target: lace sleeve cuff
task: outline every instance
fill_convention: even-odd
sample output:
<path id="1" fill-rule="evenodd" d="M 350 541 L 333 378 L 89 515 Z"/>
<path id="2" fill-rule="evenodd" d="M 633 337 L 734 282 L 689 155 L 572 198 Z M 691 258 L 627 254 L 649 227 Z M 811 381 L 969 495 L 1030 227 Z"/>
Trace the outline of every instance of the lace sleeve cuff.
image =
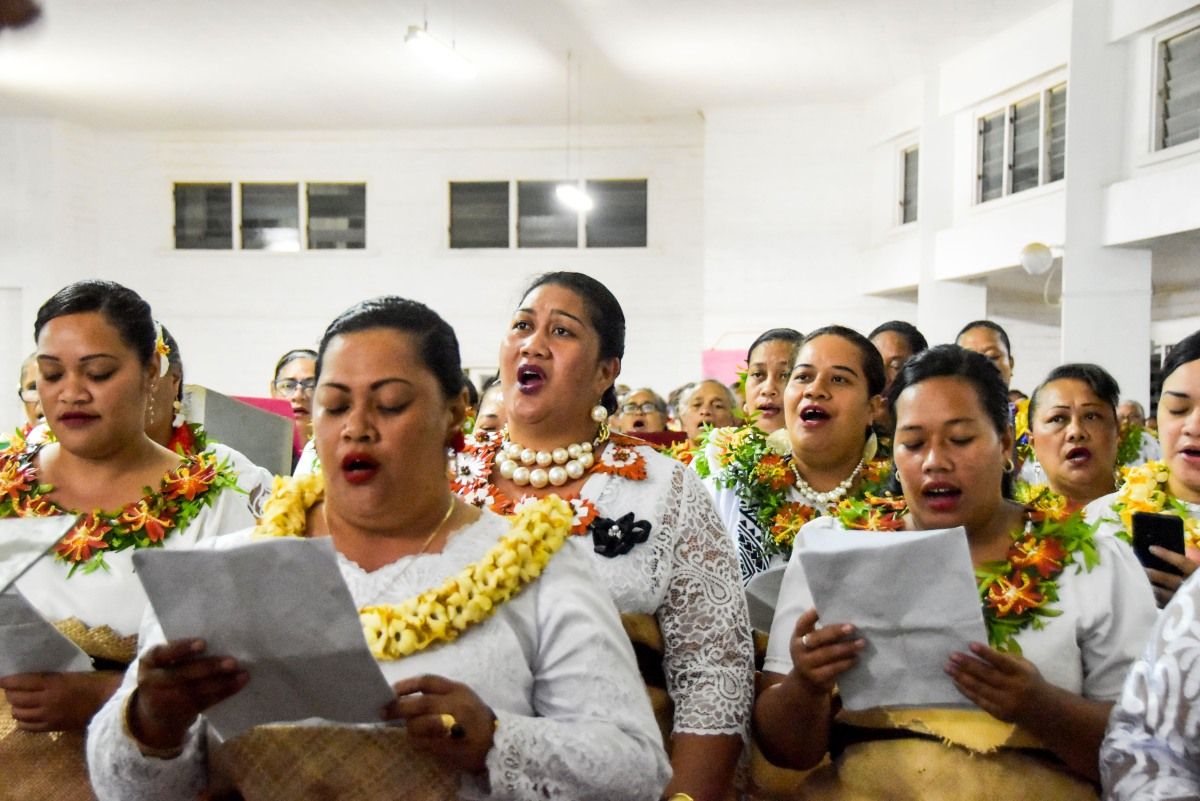
<path id="1" fill-rule="evenodd" d="M 494 745 L 487 757 L 487 782 L 490 786 L 490 796 L 482 781 L 475 781 L 470 793 L 472 798 L 508 801 L 545 801 L 549 799 L 571 799 L 604 801 L 635 800 L 659 797 L 669 777 L 669 768 L 660 748 L 654 748 L 612 725 L 563 721 L 498 712 Z"/>
<path id="2" fill-rule="evenodd" d="M 89 729 L 87 743 L 89 770 L 95 792 L 100 801 L 116 800 L 125 801 L 166 801 L 170 799 L 195 799 L 206 784 L 202 723 L 199 719 L 189 730 L 181 748 L 169 758 L 148 751 L 133 738 L 126 724 L 127 707 L 133 691 L 129 688 L 110 699 L 93 720 Z"/>

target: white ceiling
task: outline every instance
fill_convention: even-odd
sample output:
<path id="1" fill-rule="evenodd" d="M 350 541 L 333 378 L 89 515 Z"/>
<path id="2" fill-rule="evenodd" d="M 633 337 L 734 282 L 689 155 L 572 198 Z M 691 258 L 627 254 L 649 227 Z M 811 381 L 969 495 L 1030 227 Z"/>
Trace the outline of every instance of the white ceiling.
<path id="1" fill-rule="evenodd" d="M 898 85 L 1009 25 L 1052 4 L 1052 0 L 460 0 L 423 3 L 406 0 L 43 0 L 44 17 L 28 29 L 0 32 L 0 112 L 54 114 L 102 126 L 161 128 L 379 128 L 562 123 L 565 113 L 566 51 L 571 50 L 580 69 L 581 121 L 590 124 L 676 118 L 719 106 L 834 102 L 861 99 Z M 430 33 L 455 43 L 478 69 L 478 78 L 465 84 L 440 77 L 403 47 L 405 29 L 427 17 Z"/>

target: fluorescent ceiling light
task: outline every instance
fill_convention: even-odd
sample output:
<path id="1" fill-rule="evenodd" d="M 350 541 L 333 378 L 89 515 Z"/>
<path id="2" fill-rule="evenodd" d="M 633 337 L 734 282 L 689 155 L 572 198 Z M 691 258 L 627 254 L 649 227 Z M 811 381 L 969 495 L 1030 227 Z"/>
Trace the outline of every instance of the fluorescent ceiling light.
<path id="1" fill-rule="evenodd" d="M 556 186 L 556 195 L 559 201 L 568 207 L 578 212 L 586 212 L 592 210 L 594 203 L 590 197 L 575 184 L 563 183 Z"/>
<path id="2" fill-rule="evenodd" d="M 475 67 L 453 46 L 431 35 L 425 27 L 410 24 L 405 39 L 406 45 L 428 62 L 435 65 L 444 73 L 450 77 L 464 80 L 476 77 Z"/>

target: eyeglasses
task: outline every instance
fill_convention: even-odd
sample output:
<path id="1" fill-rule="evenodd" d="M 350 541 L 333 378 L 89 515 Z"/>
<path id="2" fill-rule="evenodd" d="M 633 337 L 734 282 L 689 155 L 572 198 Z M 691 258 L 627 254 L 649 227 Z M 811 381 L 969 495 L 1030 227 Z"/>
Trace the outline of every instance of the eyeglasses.
<path id="1" fill-rule="evenodd" d="M 311 378 L 298 381 L 291 379 L 279 379 L 273 382 L 273 386 L 279 394 L 285 397 L 292 397 L 298 393 L 309 395 L 313 393 L 317 382 L 315 378 Z"/>
<path id="2" fill-rule="evenodd" d="M 651 414 L 659 411 L 658 406 L 652 402 L 646 402 L 641 404 L 630 403 L 623 404 L 619 410 L 624 414 L 636 414 L 638 413 Z"/>
<path id="3" fill-rule="evenodd" d="M 34 403 L 40 401 L 40 397 L 36 387 L 18 387 L 18 395 L 21 401 L 25 403 Z"/>

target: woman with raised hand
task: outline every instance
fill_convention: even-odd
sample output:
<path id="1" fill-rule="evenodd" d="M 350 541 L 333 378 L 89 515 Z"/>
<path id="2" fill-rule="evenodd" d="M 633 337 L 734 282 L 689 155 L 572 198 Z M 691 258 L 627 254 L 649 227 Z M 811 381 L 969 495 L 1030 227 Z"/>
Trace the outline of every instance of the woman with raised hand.
<path id="1" fill-rule="evenodd" d="M 1160 605 L 1165 605 L 1186 578 L 1194 572 L 1200 560 L 1200 330 L 1175 344 L 1163 362 L 1163 382 L 1157 413 L 1162 459 L 1129 468 L 1117 493 L 1096 499 L 1086 508 L 1090 519 L 1099 519 L 1102 530 L 1127 541 L 1131 540 L 1133 513 L 1142 512 L 1171 515 L 1183 519 L 1187 556 L 1182 556 L 1156 545 L 1151 547 L 1151 552 L 1180 571 L 1180 575 L 1150 568 L 1146 570 Z"/>
<path id="2" fill-rule="evenodd" d="M 1030 442 L 1046 483 L 1040 486 L 1019 483 L 1015 489 L 1018 499 L 1027 504 L 1037 506 L 1066 504 L 1072 510 L 1081 508 L 1100 497 L 1113 492 L 1118 448 L 1118 426 L 1116 411 L 1119 388 L 1115 379 L 1098 365 L 1073 363 L 1056 367 L 1030 396 L 1028 407 Z"/>
<path id="3" fill-rule="evenodd" d="M 324 725 L 298 745 L 288 734 L 294 727 L 260 727 L 224 745 L 220 757 L 246 796 L 279 791 L 278 775 L 288 775 L 287 797 L 398 798 L 429 787 L 412 787 L 415 757 L 404 758 L 406 746 L 422 749 L 457 778 L 443 799 L 647 799 L 657 797 L 667 781 L 668 767 L 634 659 L 610 599 L 594 578 L 587 554 L 569 536 L 572 510 L 556 498 L 533 504 L 511 522 L 457 500 L 446 483 L 445 448 L 459 439 L 465 410 L 457 341 L 449 325 L 425 305 L 386 296 L 351 307 L 329 326 L 320 344 L 313 423 L 322 472 L 283 482 L 276 490 L 257 529 L 222 539 L 217 548 L 248 544 L 257 536 L 331 537 L 340 571 L 360 609 L 365 635 L 396 697 L 380 716 L 405 721 L 405 729 Z M 163 643 L 156 621 L 150 619 L 146 646 L 117 694 L 95 720 L 89 734 L 89 760 L 100 799 L 194 799 L 210 780 L 205 760 L 204 710 L 254 682 L 233 659 L 207 653 L 201 641 L 185 639 Z M 467 573 L 473 578 L 472 599 L 455 601 Z M 466 613 L 468 608 L 491 610 L 480 619 Z"/>
<path id="4" fill-rule="evenodd" d="M 5 789 L 20 797 L 36 797 L 40 782 L 51 781 L 57 798 L 88 797 L 82 741 L 83 730 L 120 681 L 121 672 L 134 656 L 136 637 L 147 599 L 133 570 L 132 551 L 141 547 L 189 548 L 204 539 L 248 526 L 254 521 L 231 469 L 210 454 L 180 455 L 152 441 L 144 431 L 146 410 L 163 375 L 151 307 L 133 291 L 110 281 L 82 281 L 61 289 L 40 307 L 34 325 L 38 369 L 37 388 L 54 441 L 31 447 L 16 443 L 0 455 L 0 517 L 70 516 L 76 521 L 56 547 L 16 582 L 16 587 L 46 619 L 56 623 L 94 659 L 96 672 L 19 674 L 0 677 L 6 700 L 0 730 L 8 733 L 0 742 Z"/>
<path id="5" fill-rule="evenodd" d="M 979 586 L 989 643 L 971 643 L 968 651 L 947 654 L 945 669 L 970 709 L 875 708 L 852 713 L 842 708 L 835 689 L 840 676 L 860 662 L 868 645 L 850 620 L 819 620 L 799 559 L 793 557 L 784 579 L 755 710 L 756 741 L 773 763 L 811 769 L 828 754 L 833 762 L 808 774 L 797 797 L 831 799 L 989 799 L 994 798 L 1095 799 L 1099 747 L 1109 711 L 1155 617 L 1152 596 L 1129 547 L 1112 536 L 1095 535 L 1080 514 L 1027 509 L 1003 497 L 1002 486 L 1012 445 L 1004 380 L 983 356 L 946 344 L 917 355 L 903 367 L 888 398 L 896 424 L 895 468 L 907 507 L 895 503 L 845 509 L 839 517 L 846 528 L 931 530 L 963 527 Z M 904 565 L 905 569 L 926 571 L 934 582 L 942 565 Z"/>
<path id="6" fill-rule="evenodd" d="M 593 566 L 621 612 L 657 629 L 644 639 L 660 641 L 663 679 L 674 706 L 673 722 L 666 721 L 674 776 L 667 790 L 703 801 L 721 801 L 728 794 L 745 735 L 753 689 L 752 647 L 735 555 L 701 483 L 687 468 L 636 440 L 608 433 L 607 418 L 616 408 L 615 384 L 624 350 L 625 315 L 616 299 L 602 283 L 580 273 L 560 272 L 539 276 L 522 296 L 500 348 L 500 369 L 508 426 L 501 435 L 484 441 L 474 437 L 458 460 L 455 488 L 465 500 L 507 514 L 551 492 L 569 501 L 575 510 L 574 531 L 593 555 Z"/>
<path id="7" fill-rule="evenodd" d="M 744 582 L 773 564 L 787 561 L 796 532 L 808 520 L 833 513 L 841 501 L 884 492 L 887 468 L 873 461 L 875 439 L 871 426 L 881 404 L 886 372 L 877 349 L 859 333 L 839 325 L 817 329 L 804 338 L 782 398 L 785 428 L 769 438 L 755 427 L 713 432 L 703 454 L 692 463 L 707 482 L 730 537 L 737 543 Z"/>

